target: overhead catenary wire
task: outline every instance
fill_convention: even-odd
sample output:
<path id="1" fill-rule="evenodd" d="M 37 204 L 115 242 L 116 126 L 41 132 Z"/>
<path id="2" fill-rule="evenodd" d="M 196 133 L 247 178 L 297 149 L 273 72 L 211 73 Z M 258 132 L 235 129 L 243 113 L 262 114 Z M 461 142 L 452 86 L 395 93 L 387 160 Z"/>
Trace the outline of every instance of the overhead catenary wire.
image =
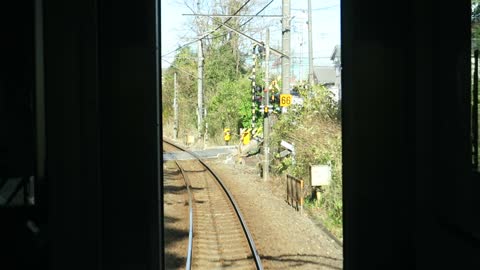
<path id="1" fill-rule="evenodd" d="M 258 15 L 266 9 L 274 0 L 271 0 L 270 2 L 259 11 L 255 14 Z M 242 27 L 252 20 L 252 19 L 256 17 L 252 17 L 241 25 L 239 26 Z"/>
<path id="2" fill-rule="evenodd" d="M 169 61 L 166 60 L 162 58 L 162 62 L 163 61 L 169 64 L 173 67 L 177 69 L 177 70 L 182 72 L 190 76 L 195 79 L 199 78 L 198 77 L 189 72 L 184 70 L 181 68 L 180 68 Z"/>
<path id="3" fill-rule="evenodd" d="M 212 30 L 208 31 L 195 40 L 191 42 L 189 42 L 170 52 L 166 54 L 162 55 L 162 57 L 164 57 L 179 50 L 204 38 L 216 31 L 222 27 L 222 25 L 226 23 L 232 19 L 232 17 L 230 17 L 228 18 L 216 28 Z M 237 15 L 251 0 L 247 0 L 233 15 Z M 194 14 L 195 12 L 190 6 L 186 5 Z"/>
<path id="4" fill-rule="evenodd" d="M 261 10 L 256 13 L 254 17 L 252 17 L 240 25 L 239 28 L 243 27 L 244 26 L 248 23 L 255 18 L 261 17 L 259 16 L 259 14 L 265 10 L 268 6 L 274 2 L 274 0 L 272 0 L 264 6 Z M 224 34 L 222 35 L 216 36 L 210 39 L 215 39 L 224 37 L 228 34 Z M 263 31 L 263 28 L 262 29 Z"/>
<path id="5" fill-rule="evenodd" d="M 337 4 L 333 5 L 319 8 L 313 8 L 312 11 L 319 11 L 331 9 L 339 6 L 339 4 Z M 301 9 L 303 8 L 292 8 L 292 10 L 299 11 L 306 11 L 306 9 L 305 8 Z"/>
<path id="6" fill-rule="evenodd" d="M 222 26 L 223 26 L 232 31 L 245 37 L 246 37 L 259 45 L 264 46 L 264 45 L 262 42 L 255 39 L 227 25 L 223 24 Z M 270 50 L 281 56 L 283 56 L 288 59 L 290 57 L 275 49 L 271 48 L 270 49 Z"/>
<path id="7" fill-rule="evenodd" d="M 213 33 L 223 26 L 226 22 L 228 22 L 231 17 L 229 19 L 225 20 L 225 22 L 220 24 L 216 29 L 212 30 L 211 30 L 206 33 L 200 38 L 198 38 L 192 41 L 180 46 L 176 49 L 167 53 L 162 55 L 162 57 L 164 57 L 173 53 L 181 49 L 194 43 L 203 38 L 205 38 Z M 268 6 L 274 2 L 274 0 L 272 0 L 268 3 L 259 11 L 255 14 L 257 15 L 264 11 Z M 256 17 L 252 17 L 246 21 L 242 24 L 239 26 L 242 27 L 244 26 Z M 235 15 L 250 1 L 247 1 L 240 9 L 236 11 L 233 15 Z M 224 34 L 213 38 L 220 38 L 225 36 L 227 34 Z M 187 7 L 191 10 L 192 10 L 188 5 Z M 191 12 L 195 13 L 194 11 Z"/>

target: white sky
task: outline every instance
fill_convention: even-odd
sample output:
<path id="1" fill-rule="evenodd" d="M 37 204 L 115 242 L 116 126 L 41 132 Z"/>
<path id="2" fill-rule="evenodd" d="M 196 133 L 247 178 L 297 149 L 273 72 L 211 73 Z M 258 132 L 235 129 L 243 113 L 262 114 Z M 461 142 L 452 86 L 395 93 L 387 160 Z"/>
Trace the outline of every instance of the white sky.
<path id="1" fill-rule="evenodd" d="M 312 30 L 314 65 L 333 65 L 329 59 L 335 45 L 340 44 L 340 0 L 312 0 Z M 174 50 L 179 46 L 184 44 L 195 37 L 195 32 L 190 28 L 192 16 L 182 16 L 182 14 L 193 13 L 190 9 L 186 7 L 183 0 L 162 0 L 161 3 L 161 49 L 163 55 Z M 291 15 L 295 16 L 292 21 L 291 49 L 294 58 L 292 64 L 294 68 L 293 73 L 298 76 L 304 76 L 308 67 L 308 35 L 306 22 L 308 17 L 307 16 L 308 0 L 296 0 L 291 2 Z M 273 25 L 270 29 L 271 37 L 271 46 L 280 50 L 281 48 L 281 24 L 279 18 L 254 18 L 251 23 L 272 20 Z M 261 14 L 281 15 L 281 0 L 276 0 Z M 162 58 L 171 62 L 175 53 L 169 55 Z M 162 61 L 162 67 L 168 67 L 169 65 L 166 61 Z M 262 35 L 259 34 L 253 38 L 262 39 Z M 213 3 L 215 0 L 205 1 L 203 3 Z M 250 14 L 254 14 L 258 11 L 253 10 Z M 196 1 L 188 0 L 189 4 Z M 197 46 L 194 42 L 193 46 Z"/>

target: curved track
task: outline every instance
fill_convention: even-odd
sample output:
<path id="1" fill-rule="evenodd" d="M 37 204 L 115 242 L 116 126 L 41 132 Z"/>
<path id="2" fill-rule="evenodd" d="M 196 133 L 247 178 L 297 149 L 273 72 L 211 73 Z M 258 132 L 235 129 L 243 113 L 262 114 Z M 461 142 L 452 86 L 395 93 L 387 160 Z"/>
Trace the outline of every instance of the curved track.
<path id="1" fill-rule="evenodd" d="M 219 177 L 202 161 L 194 154 L 164 139 L 164 149 L 168 152 L 179 150 L 187 152 L 196 158 L 196 160 L 188 160 L 176 161 L 177 165 L 182 173 L 186 184 L 194 198 L 190 198 L 190 211 L 190 223 L 189 246 L 187 252 L 186 268 L 203 269 L 233 268 L 238 269 L 263 269 L 261 261 L 250 233 L 234 199 Z"/>

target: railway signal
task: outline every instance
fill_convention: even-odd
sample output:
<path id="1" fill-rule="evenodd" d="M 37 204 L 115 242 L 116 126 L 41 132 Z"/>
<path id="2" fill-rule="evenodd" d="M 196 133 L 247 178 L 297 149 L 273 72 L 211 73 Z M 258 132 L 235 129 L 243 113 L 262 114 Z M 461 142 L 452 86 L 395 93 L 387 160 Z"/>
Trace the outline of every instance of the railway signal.
<path id="1" fill-rule="evenodd" d="M 253 96 L 253 100 L 259 107 L 262 104 L 263 100 L 263 94 L 262 89 L 261 87 L 257 85 L 255 88 L 254 94 Z"/>

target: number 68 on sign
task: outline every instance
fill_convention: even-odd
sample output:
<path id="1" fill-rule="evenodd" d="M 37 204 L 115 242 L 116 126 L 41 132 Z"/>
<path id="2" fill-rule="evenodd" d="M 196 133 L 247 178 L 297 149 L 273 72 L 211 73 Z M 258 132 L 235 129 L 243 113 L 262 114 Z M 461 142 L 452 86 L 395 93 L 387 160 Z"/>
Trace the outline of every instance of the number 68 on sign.
<path id="1" fill-rule="evenodd" d="M 291 105 L 292 101 L 292 95 L 290 94 L 281 94 L 280 97 L 280 106 L 283 107 L 287 107 Z"/>

